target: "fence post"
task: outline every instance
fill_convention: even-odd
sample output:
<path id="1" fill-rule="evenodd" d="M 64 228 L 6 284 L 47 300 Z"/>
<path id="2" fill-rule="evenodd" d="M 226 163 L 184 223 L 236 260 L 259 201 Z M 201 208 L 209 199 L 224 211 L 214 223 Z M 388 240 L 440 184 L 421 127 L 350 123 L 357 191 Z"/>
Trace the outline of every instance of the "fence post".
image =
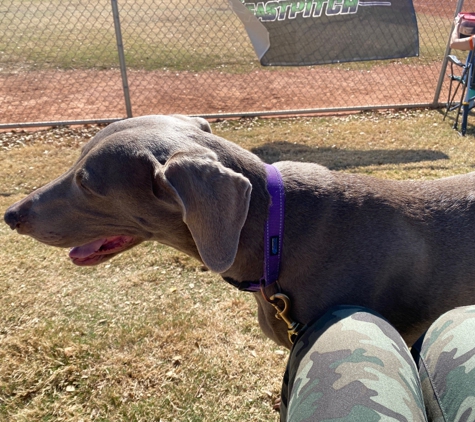
<path id="1" fill-rule="evenodd" d="M 452 32 L 455 26 L 452 24 L 451 29 L 447 43 L 442 64 L 436 89 L 433 101 L 433 106 L 437 106 L 439 101 L 440 94 L 443 82 L 448 61 L 448 56 L 450 52 L 450 41 Z M 464 0 L 458 0 L 454 16 L 454 20 L 463 7 Z"/>
<path id="2" fill-rule="evenodd" d="M 122 39 L 121 29 L 120 22 L 118 6 L 117 0 L 111 0 L 111 4 L 112 8 L 114 23 L 119 59 L 120 68 L 122 80 L 125 103 L 127 118 L 132 118 L 132 112 L 129 89 L 127 76 L 127 72 L 125 60 L 124 49 Z"/>

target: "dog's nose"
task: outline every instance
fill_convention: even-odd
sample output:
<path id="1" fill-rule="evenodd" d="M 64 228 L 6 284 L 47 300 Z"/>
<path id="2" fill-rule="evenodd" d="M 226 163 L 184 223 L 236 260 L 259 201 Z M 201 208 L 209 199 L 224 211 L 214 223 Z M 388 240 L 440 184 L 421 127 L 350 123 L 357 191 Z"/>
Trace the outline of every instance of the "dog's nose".
<path id="1" fill-rule="evenodd" d="M 4 221 L 9 225 L 12 230 L 19 229 L 25 221 L 25 215 L 20 213 L 20 211 L 13 207 L 11 207 L 5 212 L 4 217 Z"/>
<path id="2" fill-rule="evenodd" d="M 5 212 L 4 217 L 4 221 L 5 221 L 7 225 L 9 225 L 12 230 L 14 230 L 19 226 L 20 222 L 19 223 L 18 213 L 13 210 L 9 209 Z"/>

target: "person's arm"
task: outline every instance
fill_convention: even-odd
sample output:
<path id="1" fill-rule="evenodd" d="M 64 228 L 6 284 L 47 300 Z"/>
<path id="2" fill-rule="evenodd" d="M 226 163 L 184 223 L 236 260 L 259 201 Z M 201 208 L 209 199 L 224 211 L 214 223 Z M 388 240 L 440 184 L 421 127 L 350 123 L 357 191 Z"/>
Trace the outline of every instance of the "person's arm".
<path id="1" fill-rule="evenodd" d="M 474 50 L 474 36 L 464 38 L 460 38 L 459 31 L 460 31 L 461 17 L 457 16 L 454 21 L 454 28 L 451 36 L 450 45 L 451 48 L 459 50 Z"/>

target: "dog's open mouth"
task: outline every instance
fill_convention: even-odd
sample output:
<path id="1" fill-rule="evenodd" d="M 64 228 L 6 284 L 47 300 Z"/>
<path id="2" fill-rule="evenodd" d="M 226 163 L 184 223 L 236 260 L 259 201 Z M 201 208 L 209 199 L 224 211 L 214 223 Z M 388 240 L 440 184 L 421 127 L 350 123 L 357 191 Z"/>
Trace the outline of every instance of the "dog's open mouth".
<path id="1" fill-rule="evenodd" d="M 110 258 L 114 255 L 127 249 L 137 243 L 136 239 L 131 236 L 114 236 L 97 240 L 84 245 L 72 248 L 69 253 L 69 256 L 74 264 L 81 266 L 87 266 L 96 265 Z"/>

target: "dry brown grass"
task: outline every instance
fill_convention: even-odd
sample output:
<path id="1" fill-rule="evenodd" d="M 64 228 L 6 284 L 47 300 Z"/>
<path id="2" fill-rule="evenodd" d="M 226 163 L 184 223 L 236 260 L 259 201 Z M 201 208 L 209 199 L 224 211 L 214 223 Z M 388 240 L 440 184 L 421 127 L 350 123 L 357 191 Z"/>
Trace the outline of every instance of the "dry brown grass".
<path id="1" fill-rule="evenodd" d="M 146 243 L 109 261 L 105 266 L 79 269 L 68 262 L 66 251 L 48 247 L 26 237 L 18 236 L 3 223 L 0 227 L 1 244 L 0 260 L 0 421 L 278 421 L 271 407 L 272 402 L 278 395 L 287 353 L 263 337 L 257 324 L 254 300 L 250 295 L 237 291 L 209 272 L 203 271 L 199 263 L 173 250 L 154 243 Z M 376 113 L 343 117 L 273 120 L 242 120 L 213 124 L 215 132 L 258 153 L 266 160 L 287 159 L 315 161 L 336 169 L 397 178 L 431 178 L 470 171 L 474 164 L 473 132 L 463 139 L 434 110 L 403 113 Z M 62 172 L 76 159 L 79 148 L 97 128 L 69 129 L 64 128 L 34 133 L 0 134 L 0 198 L 1 210 Z"/>

